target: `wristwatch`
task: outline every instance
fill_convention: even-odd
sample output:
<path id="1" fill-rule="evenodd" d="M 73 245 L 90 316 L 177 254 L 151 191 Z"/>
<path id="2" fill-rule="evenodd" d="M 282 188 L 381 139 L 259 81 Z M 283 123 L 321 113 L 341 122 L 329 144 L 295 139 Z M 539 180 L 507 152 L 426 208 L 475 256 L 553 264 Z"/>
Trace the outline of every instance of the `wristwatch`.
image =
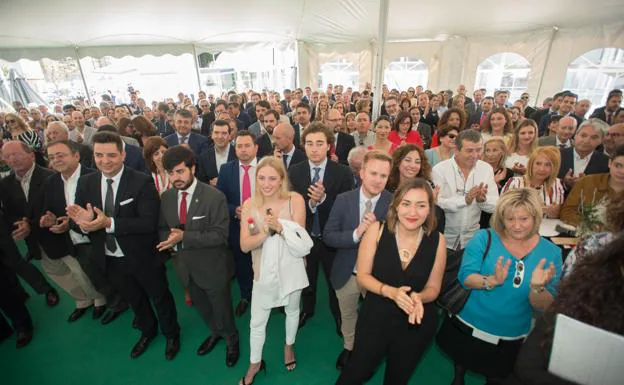
<path id="1" fill-rule="evenodd" d="M 490 275 L 484 275 L 483 278 L 484 287 L 486 291 L 491 291 L 493 288 L 490 284 L 488 280 L 489 276 Z"/>
<path id="2" fill-rule="evenodd" d="M 545 287 L 543 286 L 536 286 L 531 288 L 532 292 L 536 294 L 540 294 L 545 291 Z"/>

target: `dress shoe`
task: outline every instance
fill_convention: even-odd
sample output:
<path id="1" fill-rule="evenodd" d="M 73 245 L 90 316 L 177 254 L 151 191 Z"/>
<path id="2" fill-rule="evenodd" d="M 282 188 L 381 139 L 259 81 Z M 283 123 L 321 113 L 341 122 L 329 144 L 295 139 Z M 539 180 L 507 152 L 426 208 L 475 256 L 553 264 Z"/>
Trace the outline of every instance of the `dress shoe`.
<path id="1" fill-rule="evenodd" d="M 336 362 L 336 367 L 338 370 L 342 370 L 346 365 L 350 357 L 352 352 L 349 350 L 345 349 L 344 348 L 338 357 L 338 358 Z"/>
<path id="2" fill-rule="evenodd" d="M 238 304 L 235 310 L 235 313 L 237 317 L 239 317 L 243 315 L 247 310 L 249 305 L 249 301 L 245 299 L 241 299 Z"/>
<path id="3" fill-rule="evenodd" d="M 56 289 L 52 288 L 47 294 L 46 292 L 46 302 L 49 307 L 55 307 L 59 302 L 60 298 Z"/>
<path id="4" fill-rule="evenodd" d="M 180 349 L 180 341 L 179 336 L 178 336 L 171 338 L 167 338 L 166 344 L 165 357 L 168 360 L 173 360 L 179 351 Z"/>
<path id="5" fill-rule="evenodd" d="M 32 339 L 33 335 L 33 331 L 31 329 L 30 331 L 24 332 L 18 332 L 16 342 L 16 348 L 19 349 L 24 347 L 30 343 Z"/>
<path id="6" fill-rule="evenodd" d="M 139 322 L 137 317 L 136 316 L 133 318 L 132 327 L 134 329 L 138 329 L 139 327 Z"/>
<path id="7" fill-rule="evenodd" d="M 299 323 L 298 327 L 301 328 L 303 328 L 308 320 L 314 316 L 314 313 L 310 313 L 302 312 L 301 311 L 299 319 Z"/>
<path id="8" fill-rule="evenodd" d="M 223 337 L 213 335 L 209 337 L 200 345 L 196 353 L 200 356 L 202 356 L 212 351 L 217 344 L 222 338 Z"/>
<path id="9" fill-rule="evenodd" d="M 92 314 L 92 318 L 95 320 L 100 319 L 102 316 L 106 311 L 106 306 L 102 305 L 104 306 L 94 306 Z"/>
<path id="10" fill-rule="evenodd" d="M 146 350 L 151 342 L 156 336 L 156 332 L 152 334 L 148 335 L 142 335 L 138 342 L 136 343 L 131 352 L 131 358 L 136 358 L 143 354 Z"/>
<path id="11" fill-rule="evenodd" d="M 68 322 L 74 322 L 81 318 L 87 311 L 88 308 L 76 308 L 70 315 L 68 318 Z"/>
<path id="12" fill-rule="evenodd" d="M 123 313 L 128 310 L 129 306 L 128 305 L 124 303 L 116 308 L 112 309 L 102 318 L 101 323 L 102 325 L 106 325 L 113 321 L 117 318 Z"/>
<path id="13" fill-rule="evenodd" d="M 237 340 L 235 343 L 231 343 L 227 345 L 226 352 L 226 366 L 228 367 L 232 367 L 236 364 L 238 360 L 240 355 L 239 343 Z"/>

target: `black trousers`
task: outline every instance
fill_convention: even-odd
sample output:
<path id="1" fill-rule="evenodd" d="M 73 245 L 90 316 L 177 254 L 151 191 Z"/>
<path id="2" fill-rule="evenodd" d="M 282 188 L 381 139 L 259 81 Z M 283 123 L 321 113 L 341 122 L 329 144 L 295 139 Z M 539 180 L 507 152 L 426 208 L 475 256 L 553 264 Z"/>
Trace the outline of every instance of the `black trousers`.
<path id="1" fill-rule="evenodd" d="M 196 281 L 191 274 L 189 285 L 189 291 L 195 307 L 200 314 L 205 323 L 210 327 L 213 335 L 223 337 L 230 343 L 238 342 L 238 331 L 235 324 L 229 281 L 221 287 L 202 288 Z"/>
<path id="2" fill-rule="evenodd" d="M 92 283 L 95 289 L 101 294 L 105 296 L 107 308 L 114 309 L 124 302 L 119 293 L 106 276 L 105 272 L 96 264 L 92 258 L 92 248 L 91 244 L 80 244 L 74 246 L 74 254 L 81 267 Z"/>
<path id="3" fill-rule="evenodd" d="M 107 277 L 122 297 L 128 301 L 137 318 L 139 329 L 145 335 L 156 334 L 159 320 L 162 333 L 168 338 L 178 337 L 180 328 L 177 319 L 177 313 L 174 300 L 169 288 L 164 265 L 146 263 L 140 266 L 136 266 L 129 264 L 126 257 L 119 258 L 106 256 Z M 154 304 L 158 317 L 157 321 L 150 301 Z"/>
<path id="4" fill-rule="evenodd" d="M 8 269 L 5 265 L 0 264 L 0 342 L 12 334 L 14 330 L 18 332 L 26 332 L 33 329 L 32 319 L 24 303 L 25 297 L 23 290 L 19 285 L 17 278 L 13 272 Z M 6 318 L 10 320 L 9 324 Z"/>
<path id="5" fill-rule="evenodd" d="M 330 250 L 320 238 L 312 237 L 313 241 L 313 246 L 309 254 L 306 258 L 306 271 L 309 282 L 309 286 L 302 291 L 302 311 L 310 314 L 315 312 L 316 300 L 316 294 L 318 279 L 319 267 L 322 268 L 327 284 L 329 304 L 331 312 L 337 327 L 339 328 L 341 322 L 341 318 L 339 306 L 336 294 L 330 283 L 330 276 L 335 254 L 334 250 Z"/>
<path id="6" fill-rule="evenodd" d="M 19 255 L 15 253 L 1 253 L 0 260 L 3 264 L 16 274 L 26 282 L 39 294 L 46 294 L 53 289 L 52 287 L 41 272 L 31 263 L 27 261 Z"/>

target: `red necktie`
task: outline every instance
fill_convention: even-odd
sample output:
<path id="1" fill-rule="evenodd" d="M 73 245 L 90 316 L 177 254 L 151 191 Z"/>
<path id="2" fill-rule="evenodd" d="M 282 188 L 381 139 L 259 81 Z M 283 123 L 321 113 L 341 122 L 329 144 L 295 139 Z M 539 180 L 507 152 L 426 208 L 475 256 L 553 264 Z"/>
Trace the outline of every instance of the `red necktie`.
<path id="1" fill-rule="evenodd" d="M 179 219 L 180 225 L 185 225 L 186 221 L 187 211 L 187 198 L 188 192 L 182 192 L 182 198 L 180 202 Z"/>
<path id="2" fill-rule="evenodd" d="M 481 117 L 480 120 L 480 124 L 481 126 L 487 117 L 487 114 L 483 112 Z"/>
<path id="3" fill-rule="evenodd" d="M 249 174 L 249 170 L 251 166 L 252 165 L 241 165 L 244 170 L 243 180 L 242 187 L 242 199 L 241 204 L 251 197 L 251 184 Z"/>

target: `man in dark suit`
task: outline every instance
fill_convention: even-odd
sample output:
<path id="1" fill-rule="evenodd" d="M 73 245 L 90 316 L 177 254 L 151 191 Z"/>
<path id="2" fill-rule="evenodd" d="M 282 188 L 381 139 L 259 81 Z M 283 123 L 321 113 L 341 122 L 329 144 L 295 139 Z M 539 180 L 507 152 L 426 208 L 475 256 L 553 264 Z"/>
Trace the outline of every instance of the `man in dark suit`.
<path id="1" fill-rule="evenodd" d="M 230 281 L 234 272 L 233 260 L 227 244 L 229 225 L 229 217 L 224 194 L 213 187 L 198 181 L 194 176 L 195 170 L 195 156 L 188 148 L 178 146 L 167 150 L 163 157 L 163 165 L 170 177 L 170 182 L 174 188 L 165 191 L 161 197 L 159 229 L 161 243 L 157 246 L 160 251 L 177 249 L 173 259 L 180 259 L 183 267 L 180 271 L 188 277 L 190 294 L 194 305 L 211 330 L 213 334 L 199 346 L 198 355 L 204 355 L 211 351 L 221 338 L 227 341 L 226 362 L 227 367 L 235 365 L 239 357 L 239 338 L 234 319 L 230 290 Z"/>
<path id="2" fill-rule="evenodd" d="M 307 127 L 309 127 L 311 120 L 311 109 L 309 105 L 304 103 L 299 103 L 295 109 L 295 113 L 297 117 L 297 122 L 299 123 L 293 125 L 294 131 L 295 129 L 294 143 L 296 147 L 303 149 L 303 145 L 301 139 L 303 133 Z"/>
<path id="3" fill-rule="evenodd" d="M 577 128 L 577 122 L 575 118 L 571 116 L 562 117 L 555 115 L 551 117 L 551 122 L 553 119 L 557 119 L 556 130 L 556 134 L 547 136 L 540 137 L 538 140 L 538 146 L 555 146 L 559 148 L 566 148 L 575 146 L 572 138 Z"/>
<path id="4" fill-rule="evenodd" d="M 211 129 L 212 125 L 216 120 L 220 119 L 219 116 L 224 113 L 227 113 L 227 102 L 223 100 L 218 100 L 214 106 L 213 111 L 204 113 L 202 115 L 202 121 L 201 134 L 206 137 L 211 137 Z"/>
<path id="5" fill-rule="evenodd" d="M 615 115 L 618 110 L 621 106 L 622 102 L 622 90 L 618 89 L 613 89 L 615 90 L 610 91 L 608 95 L 606 105 L 595 110 L 593 112 L 589 118 L 596 118 L 600 119 L 604 121 L 610 125 L 615 123 L 614 121 Z"/>
<path id="6" fill-rule="evenodd" d="M 265 156 L 272 156 L 274 151 L 273 146 L 273 139 L 272 137 L 274 129 L 277 125 L 279 121 L 280 116 L 278 112 L 274 110 L 269 110 L 263 114 L 261 118 L 263 121 L 263 125 L 266 132 L 258 138 L 257 137 L 256 143 L 258 146 L 258 152 L 257 156 L 259 160 Z"/>
<path id="7" fill-rule="evenodd" d="M 236 277 L 240 290 L 241 298 L 235 310 L 235 315 L 240 316 L 247 310 L 251 300 L 253 274 L 250 253 L 243 253 L 240 247 L 241 208 L 244 201 L 250 198 L 254 191 L 257 162 L 256 156 L 258 149 L 254 135 L 245 130 L 238 132 L 235 144 L 237 160 L 226 163 L 221 167 L 216 187 L 226 195 L 230 219 L 228 242 L 234 255 Z"/>
<path id="8" fill-rule="evenodd" d="M 330 109 L 327 114 L 326 121 L 326 125 L 330 131 L 334 133 L 334 142 L 330 149 L 330 153 L 331 160 L 338 162 L 344 165 L 348 165 L 347 159 L 350 150 L 355 146 L 355 142 L 353 136 L 340 131 L 340 127 L 342 123 L 342 118 L 339 111 L 335 109 Z"/>
<path id="9" fill-rule="evenodd" d="M 267 111 L 271 109 L 271 106 L 269 102 L 265 100 L 261 100 L 254 105 L 255 115 L 257 119 L 254 123 L 249 126 L 248 131 L 255 135 L 257 138 L 261 136 L 265 130 L 263 127 L 263 122 L 262 120 L 264 115 Z"/>
<path id="10" fill-rule="evenodd" d="M 229 102 L 228 105 L 228 112 L 232 118 L 242 122 L 243 124 L 243 129 L 247 129 L 251 125 L 251 121 L 249 117 L 246 112 L 242 111 L 239 103 L 235 102 Z"/>
<path id="11" fill-rule="evenodd" d="M 310 253 L 306 259 L 306 270 L 310 284 L 302 293 L 303 308 L 300 317 L 300 327 L 304 326 L 308 319 L 314 315 L 316 303 L 316 293 L 319 265 L 321 265 L 326 279 L 328 283 L 335 251 L 327 247 L 322 240 L 323 229 L 335 200 L 339 194 L 353 189 L 353 180 L 351 172 L 348 167 L 329 160 L 328 154 L 335 135 L 321 123 L 315 122 L 304 131 L 303 140 L 308 161 L 299 163 L 289 169 L 289 177 L 294 190 L 304 197 L 307 209 L 306 222 L 306 228 L 312 237 L 314 244 Z M 340 334 L 340 312 L 335 291 L 328 287 L 330 309 L 336 325 L 336 330 Z"/>
<path id="12" fill-rule="evenodd" d="M 89 235 L 92 245 L 94 262 L 105 272 L 107 277 L 119 292 L 130 304 L 136 316 L 141 337 L 130 353 L 133 359 L 143 354 L 157 334 L 159 320 L 162 333 L 167 337 L 165 359 L 172 360 L 179 350 L 179 328 L 174 300 L 169 290 L 164 263 L 167 256 L 157 252 L 158 236 L 157 230 L 160 205 L 159 197 L 152 179 L 149 175 L 124 167 L 123 161 L 125 154 L 121 139 L 118 135 L 100 131 L 93 137 L 95 161 L 99 171 L 80 178 L 76 192 L 75 203 L 68 207 L 68 214 L 82 232 Z M 158 314 L 158 321 L 155 316 L 152 302 Z"/>
<path id="13" fill-rule="evenodd" d="M 481 125 L 487 120 L 487 117 L 493 108 L 494 104 L 494 98 L 488 96 L 483 99 L 480 106 L 478 107 L 473 115 L 471 115 L 467 126 L 472 129 L 480 130 Z"/>
<path id="14" fill-rule="evenodd" d="M 337 249 L 331 272 L 331 283 L 337 295 L 341 317 L 341 330 L 343 338 L 343 349 L 338 358 L 336 365 L 339 370 L 345 366 L 353 349 L 359 298 L 362 291 L 357 282 L 354 274 L 359 243 L 371 223 L 385 219 L 392 196 L 389 192 L 384 190 L 392 167 L 392 159 L 387 155 L 380 152 L 367 152 L 364 158 L 360 174 L 362 183 L 360 188 L 338 195 L 331 211 L 323 232 L 323 240 L 327 246 Z"/>
<path id="15" fill-rule="evenodd" d="M 287 123 L 279 123 L 273 132 L 273 140 L 275 149 L 273 155 L 283 160 L 283 162 L 287 171 L 293 166 L 303 161 L 307 160 L 305 153 L 294 145 L 293 141 L 295 133 L 293 127 Z"/>
<path id="16" fill-rule="evenodd" d="M 19 141 L 11 141 L 4 144 L 2 151 L 3 160 L 11 169 L 12 173 L 0 180 L 0 202 L 5 218 L 14 228 L 11 234 L 15 241 L 25 240 L 28 250 L 29 258 L 40 259 L 44 270 L 48 276 L 64 289 L 69 288 L 63 284 L 68 272 L 61 268 L 42 251 L 41 244 L 41 229 L 39 225 L 45 191 L 43 185 L 46 178 L 54 173 L 53 172 L 36 164 L 33 151 L 30 147 Z M 16 259 L 11 254 L 5 256 L 2 262 L 26 281 L 40 294 L 45 294 L 48 306 L 55 306 L 59 301 L 58 293 L 50 285 L 36 268 L 22 258 Z"/>
<path id="17" fill-rule="evenodd" d="M 125 154 L 124 165 L 132 168 L 137 171 L 144 173 L 148 173 L 144 158 L 140 148 L 136 146 L 130 145 L 124 142 L 122 137 L 120 136 Z M 111 125 L 105 125 L 98 128 L 98 132 L 106 132 L 114 134 L 119 135 L 115 127 Z"/>
<path id="18" fill-rule="evenodd" d="M 48 142 L 52 142 L 65 140 L 69 140 L 69 130 L 65 123 L 60 121 L 53 121 L 47 124 L 45 131 L 45 136 Z M 72 142 L 76 145 L 73 146 L 78 149 L 80 156 L 80 161 L 86 168 L 91 168 L 93 164 L 93 154 L 91 149 L 89 146 L 82 143 Z"/>
<path id="19" fill-rule="evenodd" d="M 580 178 L 587 175 L 609 172 L 609 159 L 604 153 L 596 150 L 602 143 L 604 134 L 608 129 L 608 125 L 602 120 L 595 118 L 590 118 L 582 123 L 576 131 L 574 142 L 574 147 L 565 148 L 560 150 L 561 154 L 561 164 L 558 175 L 568 190 L 572 188 L 575 182 Z"/>
<path id="20" fill-rule="evenodd" d="M 197 157 L 197 178 L 203 182 L 215 186 L 217 185 L 217 180 L 221 166 L 226 163 L 236 159 L 235 148 L 231 144 L 229 139 L 231 131 L 228 122 L 224 120 L 218 120 L 213 123 L 211 130 L 211 135 L 213 144 Z"/>
<path id="21" fill-rule="evenodd" d="M 540 136 L 543 136 L 547 134 L 546 132 L 550 119 L 553 114 L 557 114 L 563 117 L 573 113 L 574 109 L 577 99 L 577 95 L 569 91 L 565 91 L 561 93 L 561 101 L 558 110 L 552 114 L 548 114 L 542 117 L 539 123 L 538 127 Z"/>
<path id="22" fill-rule="evenodd" d="M 162 137 L 165 137 L 174 133 L 174 129 L 169 123 L 167 119 L 167 114 L 169 111 L 169 107 L 166 103 L 162 102 L 157 106 L 158 117 L 154 124 L 156 126 L 158 135 Z"/>
<path id="23" fill-rule="evenodd" d="M 188 145 L 193 151 L 197 155 L 201 154 L 208 146 L 207 138 L 202 135 L 192 132 L 191 133 L 192 123 L 192 115 L 190 111 L 184 110 L 180 110 L 175 113 L 175 133 L 164 138 L 170 148 L 177 145 Z"/>

